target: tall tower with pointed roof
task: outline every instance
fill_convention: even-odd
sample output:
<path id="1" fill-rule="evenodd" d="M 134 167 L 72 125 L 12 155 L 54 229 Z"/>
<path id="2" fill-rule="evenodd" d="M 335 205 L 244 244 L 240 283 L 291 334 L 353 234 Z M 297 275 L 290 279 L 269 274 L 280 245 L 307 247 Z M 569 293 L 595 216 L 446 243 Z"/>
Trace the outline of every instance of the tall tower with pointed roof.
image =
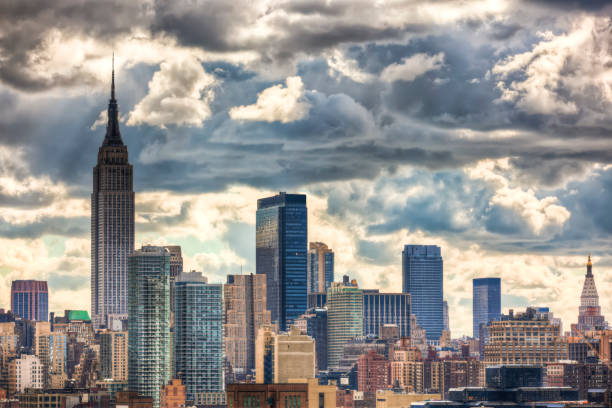
<path id="1" fill-rule="evenodd" d="M 114 57 L 111 86 L 111 95 L 108 107 L 108 121 L 105 138 L 99 149 L 97 165 L 93 168 L 93 191 L 91 197 L 91 299 L 92 319 L 96 327 L 105 326 L 110 327 L 113 320 L 126 320 L 128 311 L 127 295 L 128 257 L 134 251 L 134 224 L 135 220 L 133 178 L 133 168 L 128 159 L 128 151 L 122 139 L 119 127 L 118 106 L 115 96 Z"/>
<path id="2" fill-rule="evenodd" d="M 575 327 L 579 332 L 583 333 L 587 331 L 603 329 L 607 327 L 607 323 L 601 313 L 601 309 L 599 305 L 599 298 L 592 271 L 592 263 L 590 255 L 589 255 L 587 263 L 587 270 L 581 296 L 581 301 L 579 309 L 578 323 Z"/>

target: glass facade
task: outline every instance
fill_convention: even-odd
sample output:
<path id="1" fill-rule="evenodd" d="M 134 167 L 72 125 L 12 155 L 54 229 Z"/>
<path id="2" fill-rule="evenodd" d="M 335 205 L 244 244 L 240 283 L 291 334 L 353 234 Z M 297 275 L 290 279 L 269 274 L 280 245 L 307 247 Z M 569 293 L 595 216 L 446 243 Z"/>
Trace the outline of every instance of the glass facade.
<path id="1" fill-rule="evenodd" d="M 267 306 L 271 313 L 271 319 L 273 323 L 277 323 L 281 331 L 287 330 L 292 321 L 303 313 L 307 307 L 307 218 L 306 195 L 288 194 L 282 192 L 275 196 L 258 200 L 258 207 L 256 217 L 256 274 L 266 274 L 267 292 Z"/>
<path id="2" fill-rule="evenodd" d="M 485 325 L 491 321 L 500 319 L 501 313 L 501 278 L 481 278 L 479 279 L 473 279 L 473 338 L 480 338 L 480 332 L 481 324 Z"/>
<path id="3" fill-rule="evenodd" d="M 416 316 L 418 324 L 426 331 L 427 340 L 431 342 L 438 342 L 444 328 L 443 315 L 443 262 L 440 247 L 432 245 L 405 245 L 402 255 L 403 285 L 403 293 L 410 293 L 412 313 Z"/>
<path id="4" fill-rule="evenodd" d="M 11 289 L 11 308 L 13 313 L 17 316 L 21 317 L 26 320 L 41 321 L 48 321 L 48 286 L 46 281 L 26 280 L 17 280 L 12 282 Z"/>
<path id="5" fill-rule="evenodd" d="M 311 242 L 309 246 L 307 268 L 308 294 L 315 293 L 325 293 L 334 279 L 334 254 L 332 250 L 328 248 L 326 244 L 319 242 Z"/>
<path id="6" fill-rule="evenodd" d="M 346 278 L 343 283 L 333 282 L 327 293 L 328 321 L 328 369 L 337 368 L 344 353 L 344 345 L 350 340 L 362 336 L 363 330 L 363 291 L 359 289 L 356 282 L 349 282 Z"/>
<path id="7" fill-rule="evenodd" d="M 160 391 L 170 378 L 170 329 L 169 280 L 170 271 L 169 252 L 162 247 L 144 246 L 139 251 L 135 251 L 129 258 L 128 290 L 129 294 L 128 349 L 128 382 L 129 390 L 153 398 L 155 408 L 160 408 Z"/>
<path id="8" fill-rule="evenodd" d="M 179 274 L 174 284 L 175 300 L 173 355 L 173 378 L 181 379 L 186 388 L 186 400 L 195 401 L 197 394 L 207 392 L 222 392 L 224 388 L 223 353 L 223 289 L 221 284 L 207 284 L 205 278 L 197 272 Z"/>
<path id="9" fill-rule="evenodd" d="M 363 336 L 374 335 L 380 338 L 381 331 L 381 327 L 387 324 L 394 324 L 398 325 L 400 337 L 410 337 L 410 294 L 404 293 L 379 293 L 378 290 L 364 290 L 363 301 L 363 316 L 364 320 L 363 327 Z"/>

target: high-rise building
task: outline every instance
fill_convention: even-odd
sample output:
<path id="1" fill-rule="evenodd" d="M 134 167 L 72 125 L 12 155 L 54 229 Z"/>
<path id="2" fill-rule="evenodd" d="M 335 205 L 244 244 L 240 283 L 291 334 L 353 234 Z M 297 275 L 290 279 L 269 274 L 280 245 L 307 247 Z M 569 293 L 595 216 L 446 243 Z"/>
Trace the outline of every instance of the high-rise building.
<path id="1" fill-rule="evenodd" d="M 135 251 L 129 258 L 129 311 L 128 334 L 128 386 L 130 391 L 153 398 L 155 408 L 160 408 L 160 389 L 170 380 L 170 329 L 169 284 L 169 253 L 164 247 L 144 246 L 139 250 Z"/>
<path id="2" fill-rule="evenodd" d="M 178 275 L 175 285 L 175 320 L 173 344 L 173 368 L 174 378 L 179 378 L 186 387 L 186 399 L 195 402 L 197 395 L 207 392 L 220 392 L 224 390 L 223 350 L 223 289 L 221 284 L 208 284 L 206 278 L 199 272 L 194 271 Z"/>
<path id="3" fill-rule="evenodd" d="M 183 271 L 183 262 L 181 246 L 175 245 L 168 245 L 164 247 L 169 251 L 170 255 L 170 304 L 171 312 L 174 312 L 174 284 L 176 279 Z"/>
<path id="4" fill-rule="evenodd" d="M 578 319 L 578 324 L 573 327 L 575 333 L 578 330 L 579 334 L 588 331 L 606 329 L 607 325 L 605 318 L 601 313 L 601 309 L 599 303 L 599 298 L 592 270 L 592 262 L 589 254 L 587 265 L 587 270 L 583 287 L 580 299 L 580 303 Z"/>
<path id="5" fill-rule="evenodd" d="M 473 279 L 473 338 L 480 338 L 480 325 L 483 324 L 485 325 L 493 320 L 499 320 L 501 313 L 501 278 L 480 278 L 478 279 Z"/>
<path id="6" fill-rule="evenodd" d="M 97 164 L 93 170 L 93 191 L 91 195 L 91 297 L 92 319 L 96 328 L 102 325 L 110 326 L 112 320 L 123 320 L 127 318 L 128 308 L 128 258 L 134 250 L 134 225 L 135 219 L 133 181 L 133 169 L 128 160 L 128 151 L 122 140 L 119 128 L 119 117 L 117 100 L 115 99 L 114 68 L 111 86 L 111 95 L 108 108 L 108 121 L 105 138 L 99 150 Z"/>
<path id="7" fill-rule="evenodd" d="M 445 299 L 443 302 L 443 323 L 444 331 L 450 331 L 449 311 L 448 303 Z"/>
<path id="8" fill-rule="evenodd" d="M 363 330 L 363 290 L 359 289 L 356 280 L 349 281 L 348 276 L 344 276 L 342 282 L 333 282 L 327 292 L 328 320 L 328 368 L 337 368 L 344 352 L 344 345 L 351 339 L 362 336 Z"/>
<path id="9" fill-rule="evenodd" d="M 234 372 L 241 374 L 255 369 L 255 340 L 257 332 L 263 325 L 271 325 L 270 313 L 266 308 L 266 275 L 227 275 L 227 282 L 224 286 L 224 323 L 225 355 Z"/>
<path id="10" fill-rule="evenodd" d="M 443 315 L 443 262 L 440 247 L 433 245 L 405 245 L 402 255 L 403 285 L 403 293 L 410 293 L 412 313 L 417 317 L 418 324 L 424 328 L 428 342 L 438 342 L 444 328 Z"/>
<path id="11" fill-rule="evenodd" d="M 11 285 L 11 306 L 13 314 L 26 320 L 43 321 L 48 321 L 48 286 L 46 281 L 26 280 L 14 280 Z"/>
<path id="12" fill-rule="evenodd" d="M 100 379 L 111 379 L 115 381 L 128 381 L 128 332 L 109 331 L 105 331 L 100 334 Z"/>
<path id="13" fill-rule="evenodd" d="M 282 192 L 275 196 L 261 199 L 257 202 L 256 227 L 256 274 L 266 274 L 267 286 L 267 309 L 270 310 L 272 323 L 276 323 L 281 331 L 287 330 L 293 320 L 301 315 L 307 308 L 307 217 L 306 196 L 298 194 L 288 194 Z"/>
<path id="14" fill-rule="evenodd" d="M 310 242 L 309 247 L 307 263 L 308 277 L 308 294 L 313 293 L 324 293 L 333 281 L 334 279 L 334 253 L 326 244 L 319 242 Z"/>
<path id="15" fill-rule="evenodd" d="M 66 370 L 67 360 L 67 339 L 65 334 L 51 332 L 36 336 L 36 354 L 42 364 L 43 370 L 43 384 L 45 388 L 63 388 L 68 378 Z"/>
<path id="16" fill-rule="evenodd" d="M 534 308 L 527 308 L 526 312 L 514 314 L 512 309 L 508 315 L 501 315 L 500 319 L 488 322 L 489 343 L 484 345 L 484 361 L 487 366 L 501 364 L 507 365 L 514 364 L 543 364 L 567 359 L 568 353 L 567 345 L 560 333 L 560 327 L 546 317 L 539 315 Z"/>
<path id="17" fill-rule="evenodd" d="M 411 313 L 410 302 L 410 294 L 406 293 L 381 293 L 377 290 L 363 290 L 363 336 L 373 335 L 380 338 L 382 327 L 386 324 L 395 324 L 399 327 L 400 337 L 410 337 L 410 319 Z"/>
<path id="18" fill-rule="evenodd" d="M 296 326 L 300 325 L 304 327 L 303 332 L 305 331 L 307 335 L 313 338 L 315 342 L 317 365 L 317 370 L 327 370 L 327 354 L 328 350 L 327 331 L 327 308 L 311 308 L 296 321 Z"/>
<path id="19" fill-rule="evenodd" d="M 256 383 L 286 383 L 291 379 L 307 379 L 315 377 L 315 341 L 310 337 L 301 333 L 297 327 L 291 327 L 288 333 L 277 334 L 269 327 L 263 327 L 258 333 L 256 344 Z"/>

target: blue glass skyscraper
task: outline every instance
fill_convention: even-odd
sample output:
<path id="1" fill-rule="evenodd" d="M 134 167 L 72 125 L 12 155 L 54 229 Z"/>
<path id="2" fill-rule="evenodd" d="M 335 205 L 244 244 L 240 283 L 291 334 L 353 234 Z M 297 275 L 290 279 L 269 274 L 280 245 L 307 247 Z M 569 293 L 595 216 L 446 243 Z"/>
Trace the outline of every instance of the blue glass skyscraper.
<path id="1" fill-rule="evenodd" d="M 411 304 L 410 295 L 406 293 L 380 293 L 379 290 L 363 290 L 363 316 L 364 320 L 363 327 L 363 336 L 373 335 L 379 337 L 381 334 L 381 328 L 386 324 L 394 324 L 398 326 L 400 337 L 410 337 L 410 328 Z"/>
<path id="2" fill-rule="evenodd" d="M 443 262 L 440 247 L 433 245 L 405 245 L 402 255 L 403 287 L 403 293 L 410 293 L 412 313 L 416 316 L 418 324 L 426 330 L 426 336 L 428 341 L 438 342 L 444 328 L 443 315 Z"/>
<path id="3" fill-rule="evenodd" d="M 173 351 L 174 351 L 173 367 L 174 377 L 181 379 L 186 388 L 186 398 L 190 401 L 196 401 L 201 400 L 200 395 L 206 392 L 222 392 L 224 388 L 223 361 L 223 305 L 222 294 L 223 290 L 221 284 L 208 284 L 206 278 L 199 272 L 181 273 L 177 278 L 174 285 L 175 296 L 174 333 Z"/>
<path id="4" fill-rule="evenodd" d="M 480 338 L 480 324 L 486 325 L 489 321 L 499 320 L 501 315 L 501 278 L 481 278 L 479 279 L 473 279 L 473 338 Z"/>
<path id="5" fill-rule="evenodd" d="M 307 217 L 306 196 L 298 194 L 288 194 L 282 192 L 275 196 L 258 200 L 258 206 L 256 216 L 256 274 L 266 274 L 267 290 L 267 307 L 271 313 L 271 319 L 273 323 L 277 323 L 281 331 L 287 330 L 292 321 L 307 310 Z"/>

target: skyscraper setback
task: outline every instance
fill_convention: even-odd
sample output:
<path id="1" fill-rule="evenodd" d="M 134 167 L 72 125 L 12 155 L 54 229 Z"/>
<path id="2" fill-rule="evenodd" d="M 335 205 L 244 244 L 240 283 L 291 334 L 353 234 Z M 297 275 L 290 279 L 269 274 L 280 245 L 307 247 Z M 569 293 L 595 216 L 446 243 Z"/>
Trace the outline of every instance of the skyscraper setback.
<path id="1" fill-rule="evenodd" d="M 601 309 L 599 303 L 599 298 L 592 270 L 592 263 L 590 254 L 586 265 L 587 270 L 580 299 L 580 305 L 577 325 L 573 326 L 573 332 L 578 331 L 579 334 L 589 330 L 598 330 L 607 328 L 607 323 L 604 316 L 601 313 Z"/>
<path id="2" fill-rule="evenodd" d="M 267 304 L 270 311 L 272 322 L 278 324 L 279 330 L 283 331 L 288 329 L 291 322 L 302 314 L 307 308 L 307 217 L 306 196 L 299 194 L 287 194 L 281 191 L 278 195 L 258 200 L 256 218 L 256 274 L 266 274 L 267 288 Z"/>
<path id="3" fill-rule="evenodd" d="M 443 262 L 440 247 L 433 245 L 405 245 L 402 255 L 403 285 L 403 292 L 411 294 L 411 304 L 412 312 L 417 318 L 418 323 L 426 332 L 427 340 L 437 342 L 442 334 L 444 328 L 443 315 Z"/>
<path id="4" fill-rule="evenodd" d="M 501 315 L 501 278 L 480 278 L 478 279 L 473 279 L 473 338 L 480 338 L 480 329 L 481 325 L 486 325 L 488 322 L 499 319 Z"/>
<path id="5" fill-rule="evenodd" d="M 108 120 L 105 138 L 99 150 L 97 164 L 93 170 L 93 191 L 91 197 L 91 297 L 92 321 L 97 328 L 103 325 L 109 326 L 112 319 L 127 319 L 127 293 L 128 257 L 132 254 L 134 247 L 134 215 L 133 167 L 128 160 L 128 151 L 122 140 L 119 128 L 118 105 L 115 96 L 114 69 L 113 69 L 110 98 L 108 108 Z"/>

